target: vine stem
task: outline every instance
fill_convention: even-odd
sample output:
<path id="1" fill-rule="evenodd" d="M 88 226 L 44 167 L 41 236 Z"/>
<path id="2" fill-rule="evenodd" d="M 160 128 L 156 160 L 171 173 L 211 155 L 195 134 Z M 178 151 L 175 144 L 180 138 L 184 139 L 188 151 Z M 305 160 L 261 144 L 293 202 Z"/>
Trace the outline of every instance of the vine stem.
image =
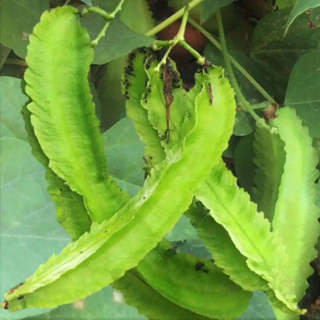
<path id="1" fill-rule="evenodd" d="M 185 11 L 186 6 L 185 6 L 179 10 L 175 13 L 163 21 L 152 29 L 145 33 L 146 36 L 152 36 L 156 34 L 174 22 L 183 16 Z M 202 2 L 204 1 L 202 0 L 192 0 L 187 5 L 189 9 L 190 10 Z"/>
<path id="2" fill-rule="evenodd" d="M 264 126 L 267 126 L 264 120 L 257 115 L 254 110 L 252 110 L 250 105 L 244 96 L 240 88 L 233 71 L 229 56 L 225 37 L 222 20 L 220 10 L 218 10 L 216 14 L 217 19 L 217 23 L 220 37 L 222 49 L 222 51 L 224 58 L 227 71 L 232 85 L 236 93 L 239 102 L 245 111 L 249 113 L 253 118 L 256 122 Z"/>
<path id="3" fill-rule="evenodd" d="M 237 69 L 241 74 L 246 77 L 246 78 L 256 89 L 266 100 L 272 104 L 278 104 L 255 79 L 247 72 L 245 68 L 242 67 L 240 63 L 228 53 L 230 61 Z M 222 51 L 222 47 L 220 43 L 205 29 L 195 21 L 191 18 L 189 18 L 189 20 L 190 24 L 202 33 L 218 50 Z"/>
<path id="4" fill-rule="evenodd" d="M 172 49 L 178 44 L 182 46 L 192 55 L 196 58 L 198 63 L 203 65 L 205 62 L 205 58 L 203 57 L 194 49 L 186 42 L 184 37 L 187 24 L 188 20 L 189 8 L 188 4 L 184 9 L 184 12 L 180 27 L 177 34 L 176 35 L 172 40 L 164 41 L 159 41 L 159 44 L 156 40 L 154 44 L 155 48 L 158 44 L 158 47 L 169 46 L 166 52 L 161 60 L 155 69 L 159 71 L 161 66 L 165 64 Z"/>
<path id="5" fill-rule="evenodd" d="M 113 20 L 119 11 L 121 11 L 123 5 L 125 1 L 126 0 L 120 0 L 120 1 L 114 10 L 110 13 L 109 13 L 102 9 L 98 7 L 94 7 L 84 8 L 80 14 L 84 15 L 88 13 L 95 13 L 103 17 L 106 21 L 106 22 L 102 29 L 99 33 L 97 37 L 91 42 L 92 46 L 97 46 L 101 38 L 105 36 L 106 32 L 109 27 L 111 20 Z"/>

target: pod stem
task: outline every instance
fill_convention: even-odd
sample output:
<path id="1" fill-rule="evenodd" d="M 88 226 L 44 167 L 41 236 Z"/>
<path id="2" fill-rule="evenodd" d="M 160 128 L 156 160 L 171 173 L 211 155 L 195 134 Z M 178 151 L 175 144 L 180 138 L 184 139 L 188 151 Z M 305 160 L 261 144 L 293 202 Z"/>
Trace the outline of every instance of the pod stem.
<path id="1" fill-rule="evenodd" d="M 110 13 L 109 13 L 102 9 L 98 7 L 91 7 L 85 8 L 82 10 L 81 15 L 84 15 L 88 13 L 95 13 L 103 17 L 106 21 L 106 22 L 102 29 L 99 33 L 97 37 L 90 43 L 93 47 L 97 46 L 102 37 L 104 37 L 108 28 L 109 28 L 110 23 L 115 17 L 122 8 L 123 4 L 124 4 L 125 0 L 120 0 L 120 1 L 114 10 Z"/>
<path id="2" fill-rule="evenodd" d="M 147 36 L 152 36 L 156 34 L 183 16 L 185 12 L 186 7 L 188 6 L 189 10 L 190 10 L 200 4 L 204 0 L 193 0 L 186 4 L 188 5 L 183 7 L 175 13 L 150 30 L 144 34 Z"/>
<path id="3" fill-rule="evenodd" d="M 198 64 L 204 65 L 205 63 L 205 58 L 198 52 L 193 48 L 186 42 L 184 37 L 187 24 L 189 11 L 190 9 L 188 5 L 184 7 L 184 12 L 180 27 L 177 34 L 176 35 L 172 40 L 164 41 L 155 41 L 154 46 L 154 48 L 166 46 L 169 46 L 163 57 L 155 69 L 160 71 L 160 67 L 165 64 L 171 51 L 176 45 L 180 45 L 186 49 L 192 56 L 196 58 Z"/>

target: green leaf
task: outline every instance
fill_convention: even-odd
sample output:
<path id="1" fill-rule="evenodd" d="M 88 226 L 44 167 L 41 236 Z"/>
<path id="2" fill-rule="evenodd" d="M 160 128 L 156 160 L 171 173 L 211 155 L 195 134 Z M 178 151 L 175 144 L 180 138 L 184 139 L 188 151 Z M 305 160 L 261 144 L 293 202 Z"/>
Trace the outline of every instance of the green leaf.
<path id="1" fill-rule="evenodd" d="M 24 128 L 24 123 L 23 118 L 21 112 L 24 105 L 28 100 L 27 96 L 23 94 L 22 89 L 22 81 L 19 79 L 11 77 L 2 76 L 0 79 L 0 97 L 1 95 L 0 104 L 0 123 L 12 132 L 17 139 L 27 140 L 26 132 Z"/>
<path id="2" fill-rule="evenodd" d="M 0 254 L 2 262 L 1 267 L 0 292 L 2 296 L 6 290 L 20 282 L 31 273 L 53 253 L 57 253 L 68 243 L 68 237 L 56 221 L 54 211 L 54 205 L 52 204 L 46 191 L 46 182 L 44 178 L 44 171 L 42 167 L 33 157 L 31 153 L 30 146 L 25 141 L 12 137 L 2 137 L 0 140 L 1 156 L 0 161 L 0 180 L 1 184 L 0 191 L 1 197 Z M 29 315 L 42 313 L 47 310 L 30 310 L 24 311 L 18 314 L 13 314 L 1 309 L 0 314 L 0 319 L 18 319 Z"/>
<path id="3" fill-rule="evenodd" d="M 214 1 L 210 0 L 206 0 L 202 3 L 201 12 L 201 21 L 204 22 L 214 13 L 219 9 L 222 7 L 226 6 L 233 2 L 235 0 L 216 0 Z"/>
<path id="4" fill-rule="evenodd" d="M 133 1 L 125 1 L 122 9 L 120 15 L 123 22 L 132 30 L 138 33 L 145 33 L 149 30 L 154 26 L 154 22 L 151 11 L 149 9 L 148 0 L 137 0 Z"/>
<path id="5" fill-rule="evenodd" d="M 233 134 L 237 136 L 244 136 L 248 135 L 253 132 L 254 128 L 254 122 L 251 116 L 246 112 L 242 110 L 238 110 L 240 111 L 237 111 L 236 116 L 235 125 L 233 130 Z"/>
<path id="6" fill-rule="evenodd" d="M 107 156 L 108 166 L 108 171 L 110 174 L 118 179 L 123 180 L 137 186 L 142 186 L 144 181 L 143 160 L 143 146 L 136 133 L 131 122 L 128 118 L 126 118 L 119 121 L 103 134 L 103 139 Z"/>
<path id="7" fill-rule="evenodd" d="M 269 78 L 269 82 L 273 81 L 278 88 L 279 96 L 278 100 L 282 100 L 287 84 L 288 78 L 292 69 L 298 58 L 311 49 L 316 49 L 319 53 L 320 29 L 312 29 L 308 27 L 309 17 L 305 15 L 298 16 L 285 36 L 284 35 L 286 20 L 290 10 L 288 9 L 282 9 L 269 14 L 259 21 L 253 35 L 250 53 L 251 57 L 260 63 L 264 67 L 265 73 Z"/>
<path id="8" fill-rule="evenodd" d="M 248 308 L 237 320 L 276 320 L 276 319 L 269 302 L 266 296 L 263 292 L 257 291 L 258 292 L 254 292 Z"/>
<path id="9" fill-rule="evenodd" d="M 253 134 L 251 134 L 241 138 L 236 147 L 234 153 L 234 166 L 236 175 L 238 179 L 238 183 L 240 187 L 243 187 L 250 195 L 252 189 L 254 178 L 254 168 L 252 158 L 253 160 L 253 152 L 252 148 L 253 138 Z"/>
<path id="10" fill-rule="evenodd" d="M 1 70 L 11 50 L 0 43 L 0 70 Z"/>
<path id="11" fill-rule="evenodd" d="M 293 22 L 299 15 L 308 10 L 320 6 L 320 4 L 318 0 L 296 0 L 296 2 L 292 10 L 291 11 L 287 22 L 286 31 L 286 33 Z"/>
<path id="12" fill-rule="evenodd" d="M 320 26 L 320 8 L 318 7 L 313 9 L 312 8 L 310 15 L 310 21 L 314 27 L 315 27 L 319 28 Z"/>
<path id="13" fill-rule="evenodd" d="M 177 241 L 190 240 L 198 240 L 199 238 L 195 229 L 191 224 L 188 218 L 184 215 L 183 215 L 172 230 L 169 231 L 166 236 L 166 239 L 173 242 Z"/>
<path id="14" fill-rule="evenodd" d="M 13 49 L 16 54 L 21 57 L 24 58 L 26 54 L 26 49 L 28 42 L 28 38 L 32 31 L 33 27 L 39 20 L 41 13 L 45 10 L 49 8 L 49 0 L 0 0 L 0 19 L 1 23 L 0 36 L 0 42 L 7 47 Z"/>
<path id="15" fill-rule="evenodd" d="M 92 1 L 90 0 L 81 0 L 82 2 L 90 6 L 92 6 Z"/>
<path id="16" fill-rule="evenodd" d="M 276 0 L 276 4 L 279 9 L 288 8 L 286 7 L 291 7 L 295 4 L 296 0 Z"/>
<path id="17" fill-rule="evenodd" d="M 125 99 L 122 93 L 121 89 L 121 85 L 123 73 L 126 63 L 127 58 L 126 56 L 118 58 L 108 63 L 104 69 L 104 73 L 100 76 L 97 81 L 97 91 L 101 107 L 101 116 L 100 125 L 103 130 L 110 128 L 111 126 L 119 120 L 124 117 L 125 113 Z"/>
<path id="18" fill-rule="evenodd" d="M 285 104 L 294 108 L 299 116 L 303 121 L 304 124 L 308 126 L 311 136 L 318 138 L 320 138 L 320 129 L 319 125 L 320 117 L 320 92 L 319 88 L 320 74 L 320 58 L 319 51 L 311 51 L 300 58 L 294 67 L 290 76 L 286 93 Z"/>
<path id="19" fill-rule="evenodd" d="M 111 22 L 105 37 L 102 38 L 96 48 L 93 63 L 96 64 L 104 64 L 118 58 L 125 56 L 133 50 L 139 47 L 148 46 L 152 45 L 154 39 L 135 32 L 131 30 L 117 17 L 115 20 Z M 103 18 L 94 14 L 87 14 L 82 19 L 82 25 L 88 29 L 91 39 L 95 38 L 104 26 L 105 22 Z"/>

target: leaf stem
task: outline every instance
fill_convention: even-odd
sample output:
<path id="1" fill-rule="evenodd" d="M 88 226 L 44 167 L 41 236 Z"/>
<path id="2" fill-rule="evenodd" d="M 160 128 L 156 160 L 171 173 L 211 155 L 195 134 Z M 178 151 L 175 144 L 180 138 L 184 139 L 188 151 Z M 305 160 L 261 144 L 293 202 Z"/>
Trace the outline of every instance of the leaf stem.
<path id="1" fill-rule="evenodd" d="M 180 18 L 184 15 L 185 9 L 186 6 L 185 6 L 179 10 L 175 13 L 163 21 L 152 29 L 145 33 L 146 36 L 152 36 L 156 34 L 174 22 Z M 193 0 L 188 3 L 189 10 L 190 10 L 202 2 L 204 0 Z"/>
<path id="2" fill-rule="evenodd" d="M 234 58 L 228 53 L 231 63 L 237 68 L 239 72 L 243 74 L 246 78 L 256 89 L 266 100 L 273 104 L 278 104 L 255 79 L 239 64 L 235 58 Z M 189 20 L 190 24 L 202 33 L 218 50 L 222 51 L 222 47 L 220 43 L 205 29 L 195 21 L 191 18 L 189 18 Z"/>
<path id="3" fill-rule="evenodd" d="M 106 22 L 102 29 L 99 33 L 98 35 L 91 43 L 92 46 L 97 46 L 101 38 L 105 36 L 106 32 L 109 27 L 111 20 L 113 20 L 119 11 L 121 11 L 123 4 L 126 0 L 120 0 L 120 1 L 114 10 L 110 13 L 109 13 L 102 9 L 98 7 L 92 7 L 84 8 L 81 13 L 81 15 L 84 15 L 88 13 L 95 13 L 103 17 L 106 21 Z"/>
<path id="4" fill-rule="evenodd" d="M 216 14 L 217 18 L 217 22 L 221 43 L 222 47 L 222 51 L 224 58 L 227 71 L 232 85 L 236 93 L 239 102 L 245 111 L 249 113 L 257 123 L 259 123 L 264 126 L 266 126 L 265 121 L 256 114 L 254 110 L 252 110 L 250 105 L 242 93 L 233 71 L 229 56 L 225 37 L 222 20 L 220 10 L 218 10 Z"/>

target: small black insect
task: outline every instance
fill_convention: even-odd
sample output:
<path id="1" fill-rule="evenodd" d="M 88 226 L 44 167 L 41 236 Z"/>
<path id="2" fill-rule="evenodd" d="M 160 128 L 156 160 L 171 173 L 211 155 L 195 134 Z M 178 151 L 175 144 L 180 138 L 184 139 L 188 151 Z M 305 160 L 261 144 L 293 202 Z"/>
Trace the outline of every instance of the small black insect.
<path id="1" fill-rule="evenodd" d="M 135 58 L 136 54 L 136 52 L 134 51 L 130 53 L 129 56 L 129 61 L 131 61 Z"/>
<path id="2" fill-rule="evenodd" d="M 201 270 L 204 266 L 205 264 L 202 262 L 197 262 L 194 267 L 195 270 L 197 271 Z"/>
<path id="3" fill-rule="evenodd" d="M 195 271 L 201 271 L 207 273 L 209 272 L 208 269 L 204 268 L 205 264 L 202 262 L 197 262 L 194 267 Z"/>

